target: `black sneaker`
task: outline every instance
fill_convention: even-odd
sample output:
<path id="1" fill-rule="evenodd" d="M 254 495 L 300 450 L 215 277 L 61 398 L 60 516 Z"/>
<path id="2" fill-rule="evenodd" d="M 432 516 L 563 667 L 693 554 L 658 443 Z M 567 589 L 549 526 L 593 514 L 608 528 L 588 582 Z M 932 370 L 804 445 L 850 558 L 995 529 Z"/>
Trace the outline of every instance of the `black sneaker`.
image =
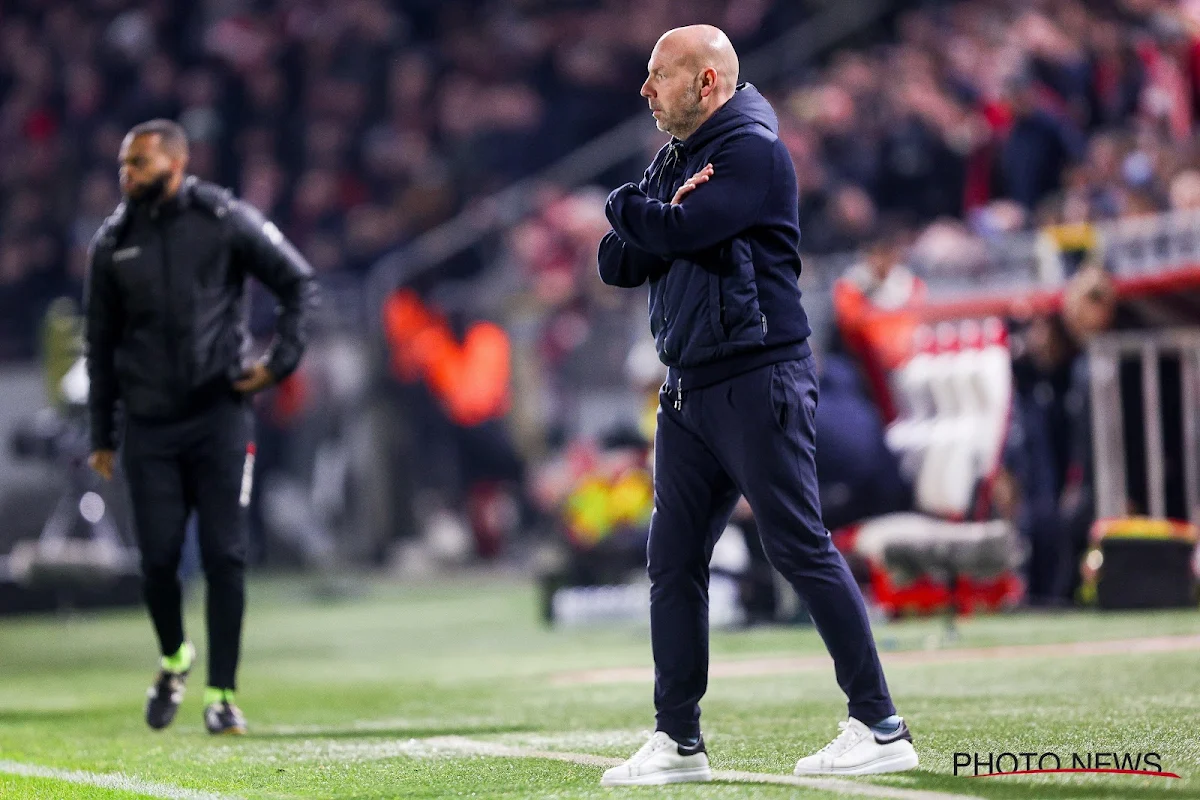
<path id="1" fill-rule="evenodd" d="M 205 725 L 209 733 L 216 735 L 241 735 L 246 733 L 246 724 L 244 716 L 238 707 L 227 701 L 221 701 L 207 706 L 204 712 Z"/>
<path id="2" fill-rule="evenodd" d="M 145 718 L 149 727 L 156 730 L 164 729 L 171 724 L 184 697 L 187 677 L 191 669 L 179 672 L 162 669 L 154 683 L 148 690 L 145 708 Z M 195 651 L 191 644 L 187 643 L 188 648 L 192 651 L 192 661 L 195 662 Z"/>

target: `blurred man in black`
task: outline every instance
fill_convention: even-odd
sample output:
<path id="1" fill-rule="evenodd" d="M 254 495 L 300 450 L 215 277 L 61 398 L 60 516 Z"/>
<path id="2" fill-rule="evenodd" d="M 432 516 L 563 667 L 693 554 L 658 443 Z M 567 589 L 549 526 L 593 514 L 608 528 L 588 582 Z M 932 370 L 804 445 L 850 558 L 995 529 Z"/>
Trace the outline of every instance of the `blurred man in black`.
<path id="1" fill-rule="evenodd" d="M 182 127 L 165 119 L 134 126 L 121 145 L 120 185 L 125 199 L 97 232 L 89 253 L 86 335 L 93 469 L 109 480 L 116 464 L 116 409 L 119 400 L 123 417 L 122 462 L 130 489 L 147 605 L 161 646 L 162 668 L 148 695 L 145 720 L 154 729 L 164 728 L 174 719 L 196 651 L 183 632 L 181 589 L 177 574 L 188 516 L 197 512 L 200 549 L 207 581 L 208 673 L 204 718 L 211 733 L 245 733 L 245 720 L 233 702 L 244 606 L 245 508 L 250 498 L 253 446 L 249 397 L 288 376 L 297 366 L 305 345 L 305 317 L 316 292 L 310 266 L 269 220 L 222 188 L 185 175 L 189 146 Z M 267 286 L 280 301 L 275 340 L 263 360 L 247 364 L 245 282 L 251 275 Z"/>

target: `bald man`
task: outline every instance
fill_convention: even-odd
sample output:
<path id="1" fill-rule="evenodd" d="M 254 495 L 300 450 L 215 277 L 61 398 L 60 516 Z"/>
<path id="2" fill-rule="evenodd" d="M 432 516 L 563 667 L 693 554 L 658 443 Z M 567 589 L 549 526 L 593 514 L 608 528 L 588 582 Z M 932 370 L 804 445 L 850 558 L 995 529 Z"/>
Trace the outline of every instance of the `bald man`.
<path id="1" fill-rule="evenodd" d="M 750 84 L 738 84 L 738 58 L 724 33 L 709 25 L 670 30 L 654 47 L 642 92 L 660 129 L 673 137 L 658 153 L 639 184 L 622 185 L 609 196 L 605 209 L 612 228 L 599 247 L 599 272 L 605 283 L 626 288 L 650 283 L 650 325 L 669 378 L 661 391 L 656 435 L 655 502 L 648 543 L 656 732 L 628 762 L 604 772 L 603 785 L 643 785 L 710 780 L 711 775 L 699 721 L 708 668 L 708 563 L 740 494 L 750 502 L 769 560 L 801 595 L 833 658 L 838 681 L 849 700 L 849 719 L 829 746 L 797 763 L 796 774 L 869 774 L 912 769 L 919 762 L 906 724 L 894 711 L 859 590 L 821 520 L 815 463 L 816 375 L 797 278 L 800 271 L 797 184 L 790 156 L 777 136 L 777 119 L 766 99 Z"/>

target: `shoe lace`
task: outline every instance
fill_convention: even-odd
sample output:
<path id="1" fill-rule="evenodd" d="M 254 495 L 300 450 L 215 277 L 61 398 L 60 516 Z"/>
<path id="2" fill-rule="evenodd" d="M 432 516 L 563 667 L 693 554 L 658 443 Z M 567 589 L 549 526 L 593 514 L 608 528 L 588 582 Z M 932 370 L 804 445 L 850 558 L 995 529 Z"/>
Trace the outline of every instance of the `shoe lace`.
<path id="1" fill-rule="evenodd" d="M 225 700 L 207 706 L 206 712 L 211 718 L 223 724 L 225 723 L 240 724 L 242 720 L 242 715 L 239 708 L 235 705 Z"/>
<path id="2" fill-rule="evenodd" d="M 180 685 L 180 678 L 179 674 L 166 670 L 162 670 L 156 683 L 155 688 L 156 692 L 161 695 L 166 694 L 170 695 L 177 691 Z"/>
<path id="3" fill-rule="evenodd" d="M 840 721 L 838 725 L 840 732 L 833 740 L 819 751 L 818 754 L 827 754 L 833 756 L 840 755 L 848 750 L 856 744 L 858 740 L 858 736 L 846 721 Z"/>
<path id="4" fill-rule="evenodd" d="M 630 760 L 635 763 L 647 758 L 654 753 L 662 749 L 673 742 L 667 734 L 660 732 L 655 732 L 642 746 L 634 755 Z"/>

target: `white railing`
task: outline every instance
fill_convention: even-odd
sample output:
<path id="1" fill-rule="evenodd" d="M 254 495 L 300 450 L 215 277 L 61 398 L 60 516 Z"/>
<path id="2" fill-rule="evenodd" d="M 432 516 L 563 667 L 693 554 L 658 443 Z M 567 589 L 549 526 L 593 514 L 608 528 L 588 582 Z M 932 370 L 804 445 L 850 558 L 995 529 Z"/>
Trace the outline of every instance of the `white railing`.
<path id="1" fill-rule="evenodd" d="M 1048 230 L 1013 234 L 994 241 L 974 240 L 966 253 L 951 253 L 944 261 L 918 261 L 913 265 L 928 283 L 930 297 L 936 300 L 974 296 L 1061 288 L 1069 275 L 1061 254 Z M 1181 210 L 1157 215 L 1100 222 L 1087 227 L 1092 243 L 1092 257 L 1105 265 L 1115 278 L 1169 277 L 1172 273 L 1200 269 L 1200 210 Z"/>
<path id="2" fill-rule="evenodd" d="M 1190 522 L 1200 525 L 1200 358 L 1200 328 L 1185 328 L 1104 334 L 1089 345 L 1089 358 L 1095 479 L 1096 513 L 1100 519 L 1126 516 L 1128 500 L 1126 432 L 1123 428 L 1120 363 L 1123 358 L 1136 357 L 1140 360 L 1145 470 L 1149 515 L 1157 519 L 1165 518 L 1167 509 L 1160 367 L 1161 356 L 1170 354 L 1179 358 L 1181 375 L 1182 457 L 1186 514 Z"/>
<path id="3" fill-rule="evenodd" d="M 1117 277 L 1129 278 L 1151 274 L 1163 274 L 1200 265 L 1200 210 L 1181 210 L 1153 216 L 1120 220 L 1100 226 L 1101 242 L 1111 268 Z"/>

